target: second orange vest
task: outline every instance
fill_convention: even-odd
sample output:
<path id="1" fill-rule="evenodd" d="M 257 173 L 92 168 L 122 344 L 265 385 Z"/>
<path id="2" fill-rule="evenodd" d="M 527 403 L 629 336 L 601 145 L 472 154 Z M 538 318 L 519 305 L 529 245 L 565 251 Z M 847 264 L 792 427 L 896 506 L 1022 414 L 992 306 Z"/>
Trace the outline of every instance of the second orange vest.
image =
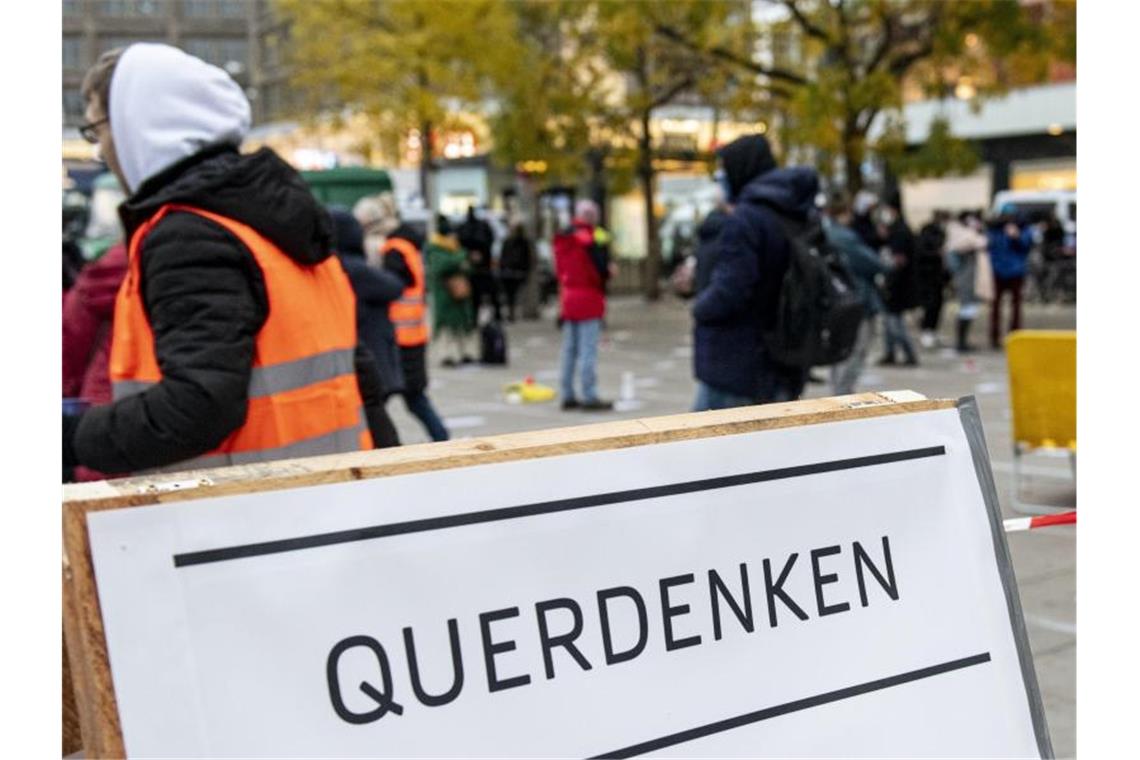
<path id="1" fill-rule="evenodd" d="M 411 347 L 425 345 L 428 340 L 428 331 L 425 318 L 425 278 L 423 257 L 414 244 L 404 238 L 388 238 L 381 248 L 381 255 L 393 252 L 402 256 L 413 278 L 413 282 L 404 290 L 399 299 L 390 303 L 389 316 L 395 328 L 397 342 L 400 347 Z"/>

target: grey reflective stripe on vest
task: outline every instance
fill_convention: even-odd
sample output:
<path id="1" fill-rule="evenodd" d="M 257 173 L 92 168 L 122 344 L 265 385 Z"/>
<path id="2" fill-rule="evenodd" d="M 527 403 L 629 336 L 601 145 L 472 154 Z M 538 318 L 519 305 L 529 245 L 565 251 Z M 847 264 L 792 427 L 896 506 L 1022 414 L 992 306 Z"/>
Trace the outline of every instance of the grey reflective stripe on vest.
<path id="1" fill-rule="evenodd" d="M 424 319 L 416 319 L 414 320 L 396 320 L 392 323 L 397 327 L 418 327 L 424 324 Z"/>
<path id="2" fill-rule="evenodd" d="M 312 356 L 278 364 L 255 367 L 252 372 L 249 388 L 249 398 L 257 398 L 273 395 L 293 390 L 355 372 L 353 349 L 336 349 Z"/>
<path id="3" fill-rule="evenodd" d="M 248 392 L 248 398 L 259 398 L 289 391 L 332 379 L 355 372 L 353 349 L 336 349 L 312 356 L 277 364 L 254 367 L 251 374 Z M 156 384 L 155 382 L 126 380 L 113 382 L 113 396 L 115 400 L 139 393 Z"/>
<path id="4" fill-rule="evenodd" d="M 401 297 L 396 300 L 396 303 L 411 306 L 419 306 L 424 305 L 425 301 L 421 295 L 416 297 Z"/>
<path id="5" fill-rule="evenodd" d="M 168 466 L 147 470 L 148 473 L 173 472 L 238 465 L 330 454 L 346 453 L 360 450 L 360 434 L 368 428 L 361 409 L 360 421 L 352 426 L 276 448 L 244 452 L 236 452 L 202 456 L 187 460 Z"/>

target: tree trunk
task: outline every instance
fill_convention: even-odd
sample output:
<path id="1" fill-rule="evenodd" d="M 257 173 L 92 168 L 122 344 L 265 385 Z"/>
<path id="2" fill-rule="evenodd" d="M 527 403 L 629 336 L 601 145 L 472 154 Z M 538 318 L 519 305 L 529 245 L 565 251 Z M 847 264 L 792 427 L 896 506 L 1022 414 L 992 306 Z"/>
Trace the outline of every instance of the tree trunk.
<path id="1" fill-rule="evenodd" d="M 654 207 L 655 185 L 655 175 L 652 163 L 652 152 L 649 110 L 644 110 L 641 115 L 640 122 L 641 130 L 638 140 L 638 176 L 644 198 L 647 240 L 647 252 L 643 286 L 647 300 L 656 301 L 660 296 L 660 285 L 659 281 L 662 263 L 658 230 Z"/>
<path id="2" fill-rule="evenodd" d="M 587 161 L 589 168 L 589 193 L 592 200 L 598 205 L 601 225 L 605 227 L 608 221 L 606 190 L 604 171 L 604 152 L 598 148 L 590 148 L 587 154 Z"/>
<path id="3" fill-rule="evenodd" d="M 431 135 L 432 124 L 428 121 L 423 121 L 420 127 L 421 160 L 419 170 L 419 179 L 421 196 L 426 210 L 430 213 L 435 210 L 429 191 L 430 174 L 432 158 Z M 429 225 L 433 222 L 429 218 Z"/>
<path id="4" fill-rule="evenodd" d="M 859 144 L 862 138 L 849 127 L 845 127 L 843 133 L 844 183 L 845 188 L 852 197 L 863 188 L 863 181 L 861 167 L 863 155 Z"/>

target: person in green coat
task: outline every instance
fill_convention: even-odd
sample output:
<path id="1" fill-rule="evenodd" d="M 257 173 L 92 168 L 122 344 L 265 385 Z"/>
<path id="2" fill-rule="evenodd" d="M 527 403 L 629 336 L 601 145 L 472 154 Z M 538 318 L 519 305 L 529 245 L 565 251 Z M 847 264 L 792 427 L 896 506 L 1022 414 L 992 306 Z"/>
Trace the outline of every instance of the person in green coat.
<path id="1" fill-rule="evenodd" d="M 442 362 L 443 367 L 452 367 L 475 362 L 475 318 L 470 286 L 468 256 L 460 245 L 450 222 L 444 215 L 438 215 L 436 221 L 436 229 L 425 248 L 433 321 L 433 331 L 438 338 L 445 357 Z"/>

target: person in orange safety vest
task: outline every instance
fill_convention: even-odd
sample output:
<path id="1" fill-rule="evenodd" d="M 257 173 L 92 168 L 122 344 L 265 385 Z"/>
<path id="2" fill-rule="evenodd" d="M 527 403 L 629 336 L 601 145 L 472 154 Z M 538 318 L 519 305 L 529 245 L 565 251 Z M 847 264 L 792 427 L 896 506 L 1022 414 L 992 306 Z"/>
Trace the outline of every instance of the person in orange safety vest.
<path id="1" fill-rule="evenodd" d="M 400 220 L 394 198 L 389 192 L 359 200 L 352 211 L 365 230 L 365 246 L 377 251 L 376 260 L 380 266 L 401 278 L 407 286 L 400 297 L 389 306 L 389 316 L 395 328 L 404 379 L 403 397 L 409 412 L 419 420 L 433 441 L 449 440 L 449 433 L 426 393 L 428 382 L 426 363 L 427 346 L 430 340 L 427 318 L 425 266 L 422 250 L 423 239 L 413 226 Z"/>
<path id="2" fill-rule="evenodd" d="M 296 171 L 267 148 L 244 156 L 238 149 L 249 126 L 250 109 L 242 89 L 224 71 L 165 44 L 139 43 L 103 54 L 83 82 L 87 122 L 81 131 L 99 150 L 130 196 L 119 209 L 128 242 L 129 267 L 115 305 L 110 362 L 113 403 L 64 419 L 63 467 L 79 464 L 109 473 L 188 469 L 353 451 L 372 447 L 364 406 L 377 403 L 375 365 L 357 340 L 354 297 L 346 275 L 331 249 L 332 223 Z"/>

